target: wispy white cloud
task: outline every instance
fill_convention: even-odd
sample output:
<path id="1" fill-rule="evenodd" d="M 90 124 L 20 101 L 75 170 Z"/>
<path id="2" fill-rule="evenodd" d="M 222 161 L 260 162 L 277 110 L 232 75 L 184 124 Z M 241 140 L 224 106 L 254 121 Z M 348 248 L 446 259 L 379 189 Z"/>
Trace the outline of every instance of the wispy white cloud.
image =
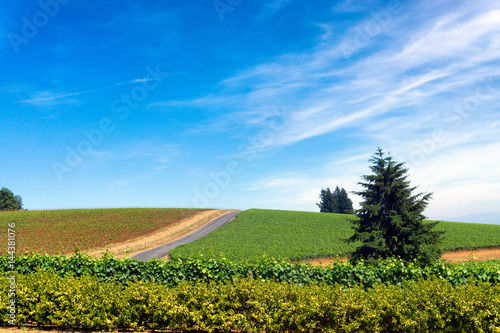
<path id="1" fill-rule="evenodd" d="M 497 36 L 500 31 L 500 10 L 493 10 L 470 17 L 471 13 L 464 13 L 460 16 L 454 13 L 441 17 L 429 31 L 423 31 L 419 33 L 416 39 L 405 45 L 403 49 L 392 57 L 383 61 L 393 63 L 400 72 L 425 64 L 439 66 L 454 59 L 459 59 L 462 66 L 480 64 L 488 60 L 498 60 L 499 45 Z"/>
<path id="2" fill-rule="evenodd" d="M 351 152 L 353 157 L 344 156 L 344 168 L 337 168 L 339 177 L 334 179 L 327 175 L 332 172 L 333 161 L 339 162 L 338 156 L 328 163 L 329 170 L 288 171 L 289 173 L 265 176 L 248 186 L 249 193 L 258 194 L 266 208 L 273 204 L 272 200 L 278 200 L 281 207 L 288 203 L 312 211 L 320 188 L 344 182 L 349 190 L 355 188 L 360 175 L 369 171 L 362 157 L 374 151 L 377 145 L 389 150 L 402 161 L 407 162 L 413 177 L 423 190 L 437 192 L 427 214 L 437 217 L 463 215 L 470 211 L 466 202 L 467 190 L 477 185 L 473 193 L 478 199 L 474 201 L 482 211 L 495 210 L 500 202 L 498 197 L 500 180 L 492 152 L 500 151 L 497 140 L 499 131 L 497 106 L 500 99 L 500 2 L 496 1 L 481 8 L 463 3 L 451 10 L 448 6 L 439 13 L 409 25 L 418 5 L 400 14 L 385 33 L 392 42 L 379 48 L 375 42 L 347 62 L 339 44 L 327 45 L 321 37 L 317 48 L 302 54 L 289 54 L 246 70 L 221 82 L 219 93 L 188 101 L 176 101 L 177 106 L 232 108 L 239 106 L 225 121 L 258 127 L 263 125 L 268 111 L 264 105 L 283 105 L 288 110 L 287 127 L 275 135 L 274 140 L 262 143 L 258 148 L 263 150 L 289 146 L 327 134 L 353 128 L 360 141 L 356 150 Z M 251 87 L 245 94 L 238 91 L 242 86 Z M 327 25 L 323 32 L 331 39 Z M 343 154 L 342 148 L 338 147 L 335 154 Z M 482 82 L 489 82 L 489 86 L 481 86 Z M 434 138 L 435 132 L 440 134 L 438 139 Z M 280 199 L 272 199 L 279 193 Z"/>
<path id="3" fill-rule="evenodd" d="M 500 152 L 500 140 L 480 146 L 476 145 L 441 151 L 428 157 L 426 163 L 414 169 L 411 178 L 427 190 L 435 192 L 428 211 L 429 216 L 440 219 L 448 217 L 466 215 L 472 212 L 485 212 L 497 210 L 500 202 L 500 171 L 498 167 L 498 158 L 496 152 Z M 496 128 L 498 134 L 500 129 Z"/>
<path id="4" fill-rule="evenodd" d="M 124 187 L 133 184 L 140 183 L 145 180 L 150 180 L 155 178 L 165 170 L 171 167 L 172 162 L 182 153 L 175 144 L 166 144 L 149 141 L 141 141 L 114 151 L 112 155 L 105 156 L 111 159 L 125 161 L 129 163 L 133 162 L 140 166 L 137 170 L 116 176 L 117 178 L 108 182 L 107 187 L 111 189 Z"/>
<path id="5" fill-rule="evenodd" d="M 93 151 L 89 152 L 89 155 L 99 157 L 113 157 L 113 153 L 111 151 L 95 150 L 91 150 Z"/>
<path id="6" fill-rule="evenodd" d="M 351 126 L 361 127 L 370 126 L 379 121 L 386 122 L 387 114 L 405 107 L 416 107 L 427 104 L 432 108 L 439 95 L 445 93 L 455 93 L 456 99 L 459 91 L 472 89 L 485 75 L 494 76 L 500 75 L 500 67 L 493 64 L 499 61 L 500 50 L 497 36 L 500 31 L 500 14 L 494 10 L 485 13 L 465 12 L 445 14 L 432 25 L 428 22 L 410 38 L 403 36 L 396 38 L 391 49 L 374 52 L 346 66 L 339 65 L 342 55 L 337 45 L 319 48 L 312 53 L 285 56 L 275 61 L 257 66 L 221 83 L 227 92 L 217 96 L 207 96 L 185 103 L 192 106 L 236 105 L 249 110 L 258 110 L 262 105 L 272 102 L 287 105 L 290 111 L 290 125 L 272 145 L 278 146 L 293 144 L 300 141 Z M 234 93 L 233 88 L 244 84 L 254 87 L 250 92 L 243 94 Z M 251 119 L 243 118 L 238 120 L 248 123 Z M 405 110 L 399 110 L 399 116 L 405 114 Z"/>
<path id="7" fill-rule="evenodd" d="M 139 78 L 127 81 L 119 82 L 120 83 L 115 83 L 114 86 L 124 85 L 129 84 L 133 84 L 147 82 L 154 81 L 155 79 L 150 77 L 148 78 Z"/>
<path id="8" fill-rule="evenodd" d="M 83 102 L 81 100 L 74 97 L 84 94 L 91 92 L 92 91 L 84 91 L 68 93 L 64 93 L 60 94 L 47 91 L 34 94 L 31 98 L 18 101 L 18 103 L 28 104 L 37 107 L 43 107 L 59 105 L 79 105 Z"/>
<path id="9" fill-rule="evenodd" d="M 150 159 L 162 165 L 160 170 L 164 168 L 164 164 L 168 164 L 172 161 L 174 157 L 178 156 L 182 152 L 176 148 L 176 145 L 166 144 L 162 144 L 158 145 L 147 142 L 136 143 L 133 147 L 127 147 L 127 152 L 121 155 L 121 158 L 130 159 L 143 159 L 145 158 Z"/>
<path id="10" fill-rule="evenodd" d="M 4 88 L 8 91 L 17 95 L 21 95 L 27 92 L 31 95 L 29 98 L 19 100 L 17 103 L 28 104 L 37 107 L 50 107 L 58 105 L 80 105 L 84 103 L 83 99 L 78 97 L 86 94 L 93 93 L 122 85 L 135 84 L 153 81 L 156 79 L 148 77 L 149 78 L 138 78 L 126 81 L 115 83 L 108 86 L 93 90 L 80 91 L 76 92 L 63 92 L 45 91 L 33 93 L 29 93 L 35 88 L 27 86 L 12 84 Z"/>

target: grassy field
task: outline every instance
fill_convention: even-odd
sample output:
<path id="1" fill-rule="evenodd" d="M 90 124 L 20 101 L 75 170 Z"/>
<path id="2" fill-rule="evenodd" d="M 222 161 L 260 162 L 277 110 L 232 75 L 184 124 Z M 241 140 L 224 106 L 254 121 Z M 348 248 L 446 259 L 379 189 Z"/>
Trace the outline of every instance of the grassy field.
<path id="1" fill-rule="evenodd" d="M 267 210 L 252 209 L 240 213 L 234 221 L 206 236 L 192 243 L 180 246 L 169 253 L 170 257 L 185 258 L 201 254 L 211 257 L 218 257 L 223 256 L 231 260 L 243 260 L 260 258 L 265 255 L 285 259 L 304 259 L 320 257 L 344 256 L 355 247 L 340 240 L 349 237 L 352 233 L 350 219 L 357 218 L 353 215 L 335 214 L 326 214 L 306 212 Z M 500 225 L 475 224 L 454 222 L 441 222 L 436 229 L 446 231 L 443 247 L 446 251 L 500 246 Z"/>
<path id="2" fill-rule="evenodd" d="M 5 229 L 0 234 L 0 244 L 6 244 L 1 247 L 0 253 L 5 254 L 7 250 L 8 235 L 6 226 L 11 223 L 15 223 L 16 252 L 20 254 L 26 251 L 32 251 L 51 254 L 62 254 L 71 253 L 77 248 L 83 251 L 95 248 L 104 247 L 112 243 L 120 243 L 141 236 L 149 234 L 157 230 L 174 224 L 182 219 L 189 217 L 201 211 L 197 209 L 128 208 L 124 209 L 82 209 L 60 210 L 0 212 L 0 220 Z"/>

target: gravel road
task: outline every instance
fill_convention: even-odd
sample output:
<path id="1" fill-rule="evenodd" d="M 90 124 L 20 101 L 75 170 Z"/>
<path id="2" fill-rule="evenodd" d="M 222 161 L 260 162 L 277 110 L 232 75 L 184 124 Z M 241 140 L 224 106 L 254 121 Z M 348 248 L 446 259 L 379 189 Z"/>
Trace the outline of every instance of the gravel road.
<path id="1" fill-rule="evenodd" d="M 178 246 L 189 243 L 210 233 L 226 224 L 234 218 L 241 211 L 231 212 L 221 216 L 215 219 L 211 222 L 197 230 L 179 239 L 155 248 L 138 254 L 132 257 L 142 261 L 146 261 L 153 258 L 160 258 L 166 256 L 168 252 L 172 250 Z"/>

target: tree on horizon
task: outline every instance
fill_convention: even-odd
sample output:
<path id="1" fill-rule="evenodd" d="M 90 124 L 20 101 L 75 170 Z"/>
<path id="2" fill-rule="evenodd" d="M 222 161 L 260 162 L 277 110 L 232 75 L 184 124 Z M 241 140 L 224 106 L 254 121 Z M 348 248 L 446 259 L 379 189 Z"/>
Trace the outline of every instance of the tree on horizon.
<path id="1" fill-rule="evenodd" d="M 347 192 L 344 188 L 340 189 L 337 185 L 333 193 L 328 186 L 326 190 L 322 189 L 319 197 L 321 202 L 317 204 L 320 209 L 320 212 L 325 213 L 331 213 L 352 214 L 353 212 L 352 200 L 348 196 Z"/>
<path id="2" fill-rule="evenodd" d="M 338 198 L 337 196 L 338 208 L 338 213 L 347 214 L 352 214 L 354 213 L 353 204 L 352 200 L 348 197 L 348 195 L 347 191 L 343 188 L 342 188 L 339 193 Z"/>
<path id="3" fill-rule="evenodd" d="M 21 210 L 22 208 L 22 198 L 18 195 L 15 196 L 12 191 L 4 187 L 0 190 L 0 211 L 8 211 Z"/>
<path id="4" fill-rule="evenodd" d="M 337 207 L 337 202 L 334 196 L 329 187 L 326 188 L 328 189 L 322 189 L 319 198 L 320 196 L 320 203 L 317 203 L 321 213 L 331 213 L 335 212 L 338 208 Z"/>

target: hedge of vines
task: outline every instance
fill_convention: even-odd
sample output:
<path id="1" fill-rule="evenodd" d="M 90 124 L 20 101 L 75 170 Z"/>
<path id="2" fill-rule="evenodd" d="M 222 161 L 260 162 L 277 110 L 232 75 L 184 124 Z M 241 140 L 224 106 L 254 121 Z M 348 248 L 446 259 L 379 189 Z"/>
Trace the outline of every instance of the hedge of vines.
<path id="1" fill-rule="evenodd" d="M 292 282 L 299 285 L 318 284 L 351 286 L 360 285 L 371 287 L 381 283 L 400 284 L 405 281 L 436 278 L 449 281 L 452 285 L 481 282 L 497 283 L 500 279 L 500 263 L 457 265 L 451 266 L 441 262 L 422 268 L 417 262 L 406 263 L 398 260 L 388 260 L 375 267 L 361 264 L 352 265 L 348 262 L 335 263 L 328 266 L 312 266 L 308 264 L 296 264 L 286 261 L 264 258 L 256 262 L 232 262 L 225 259 L 209 259 L 197 258 L 184 261 L 178 260 L 173 261 L 153 260 L 143 262 L 132 259 L 118 259 L 110 255 L 105 255 L 97 259 L 78 252 L 68 258 L 63 256 L 43 256 L 36 254 L 17 257 L 12 265 L 8 256 L 0 257 L 0 272 L 15 271 L 21 274 L 30 274 L 39 271 L 52 271 L 61 277 L 72 276 L 78 277 L 87 275 L 94 276 L 101 281 L 115 281 L 125 285 L 133 281 L 138 280 L 172 286 L 185 282 L 193 283 L 197 281 L 228 283 L 235 281 L 234 279 L 251 277 L 255 280 L 285 282 Z"/>
<path id="2" fill-rule="evenodd" d="M 105 330 L 128 329 L 136 330 L 159 329 L 205 332 L 225 331 L 252 332 L 422 332 L 430 331 L 471 332 L 500 332 L 500 285 L 482 282 L 454 286 L 449 281 L 437 279 L 409 281 L 398 286 L 390 284 L 377 284 L 367 289 L 360 286 L 347 287 L 339 285 L 312 284 L 303 286 L 292 283 L 235 278 L 232 283 L 201 282 L 191 283 L 182 282 L 173 288 L 156 283 L 137 280 L 125 286 L 117 281 L 102 282 L 97 276 L 63 277 L 53 272 L 40 271 L 35 273 L 17 276 L 15 325 L 20 326 L 54 326 L 65 329 Z M 0 283 L 0 312 L 9 313 L 8 300 L 9 282 L 3 278 Z M 2 316 L 2 326 L 9 326 L 9 316 Z"/>

